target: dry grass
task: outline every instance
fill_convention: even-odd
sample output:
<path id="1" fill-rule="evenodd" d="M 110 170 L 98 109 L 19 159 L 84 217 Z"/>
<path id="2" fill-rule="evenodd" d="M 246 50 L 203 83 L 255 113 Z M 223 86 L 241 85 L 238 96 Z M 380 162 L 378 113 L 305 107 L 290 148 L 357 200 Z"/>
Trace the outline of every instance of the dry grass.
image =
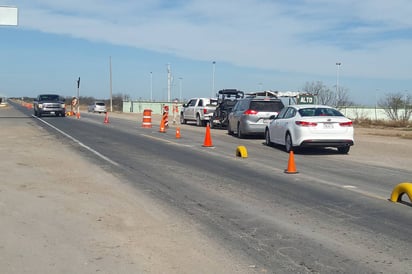
<path id="1" fill-rule="evenodd" d="M 412 122 L 402 121 L 387 121 L 381 120 L 359 119 L 353 120 L 355 128 L 362 129 L 366 134 L 371 135 L 386 136 L 397 137 L 405 139 L 412 139 Z"/>

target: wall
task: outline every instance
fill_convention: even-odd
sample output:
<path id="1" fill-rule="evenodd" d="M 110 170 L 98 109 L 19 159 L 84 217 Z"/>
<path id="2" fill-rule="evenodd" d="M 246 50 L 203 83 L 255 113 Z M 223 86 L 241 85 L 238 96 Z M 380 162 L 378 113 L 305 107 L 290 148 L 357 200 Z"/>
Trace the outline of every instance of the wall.
<path id="1" fill-rule="evenodd" d="M 351 119 L 359 119 L 382 120 L 389 120 L 383 108 L 365 107 L 344 107 L 339 110 L 346 116 Z M 169 106 L 169 112 L 171 112 L 173 103 L 167 102 L 160 102 L 130 101 L 123 101 L 123 112 L 128 113 L 143 113 L 144 109 L 151 109 L 153 114 L 163 114 L 163 108 L 165 105 Z M 180 111 L 182 104 L 178 102 L 179 110 Z M 402 110 L 399 111 L 402 113 Z"/>

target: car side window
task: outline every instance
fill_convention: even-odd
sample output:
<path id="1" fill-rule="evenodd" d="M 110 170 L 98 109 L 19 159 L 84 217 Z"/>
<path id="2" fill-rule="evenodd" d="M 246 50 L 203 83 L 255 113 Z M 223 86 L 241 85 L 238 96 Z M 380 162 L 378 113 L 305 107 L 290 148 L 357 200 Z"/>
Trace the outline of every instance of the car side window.
<path id="1" fill-rule="evenodd" d="M 199 100 L 199 102 L 198 106 L 204 106 L 203 101 L 204 100 Z"/>
<path id="2" fill-rule="evenodd" d="M 193 99 L 189 101 L 188 105 L 191 106 L 195 106 L 196 105 L 196 101 L 197 100 Z"/>
<path id="3" fill-rule="evenodd" d="M 278 115 L 277 119 L 283 119 L 285 115 L 285 114 L 289 108 L 283 108 Z"/>
<path id="4" fill-rule="evenodd" d="M 296 109 L 291 107 L 289 107 L 286 112 L 284 116 L 285 119 L 294 117 L 296 113 Z"/>

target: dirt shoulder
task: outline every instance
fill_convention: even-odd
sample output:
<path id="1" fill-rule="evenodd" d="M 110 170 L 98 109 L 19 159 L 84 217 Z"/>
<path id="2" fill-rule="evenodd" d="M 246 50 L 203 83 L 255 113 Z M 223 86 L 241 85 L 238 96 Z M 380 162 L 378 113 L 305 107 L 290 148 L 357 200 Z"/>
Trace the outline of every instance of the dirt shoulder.
<path id="1" fill-rule="evenodd" d="M 1 220 L 0 233 L 0 273 L 201 273 L 248 273 L 252 269 L 243 262 L 236 261 L 219 243 L 214 243 L 198 232 L 188 220 L 178 218 L 135 189 L 95 165 L 91 164 L 56 139 L 40 131 L 32 119 L 25 117 L 19 112 L 9 107 L 0 109 L 0 172 L 1 176 L 0 193 L 0 216 Z"/>

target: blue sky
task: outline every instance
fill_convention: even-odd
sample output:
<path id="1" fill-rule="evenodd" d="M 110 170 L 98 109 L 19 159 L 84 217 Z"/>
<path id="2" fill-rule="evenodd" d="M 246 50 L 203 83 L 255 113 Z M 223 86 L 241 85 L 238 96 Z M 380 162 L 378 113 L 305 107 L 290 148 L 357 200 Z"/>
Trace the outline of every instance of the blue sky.
<path id="1" fill-rule="evenodd" d="M 173 80 L 170 98 L 180 97 L 180 89 L 183 98 L 212 96 L 213 78 L 215 91 L 225 88 L 235 88 L 246 91 L 266 90 L 301 91 L 306 82 L 320 81 L 334 90 L 339 74 L 339 86 L 347 89 L 351 100 L 360 105 L 372 105 L 386 94 L 398 92 L 412 94 L 412 18 L 412 0 L 282 0 L 219 0 L 91 0 L 87 1 L 71 0 L 0 0 L 0 6 L 14 6 L 18 8 L 18 26 L 0 26 L 0 93 L 9 97 L 18 96 L 35 96 L 39 92 L 56 91 L 65 96 L 75 96 L 77 92 L 77 79 L 81 76 L 80 95 L 103 99 L 110 98 L 110 57 L 112 72 L 112 92 L 130 95 L 134 99 L 150 99 L 150 86 L 152 82 L 152 98 L 158 101 L 167 99 L 167 64 L 170 64 Z M 338 70 L 337 62 L 341 63 Z"/>

